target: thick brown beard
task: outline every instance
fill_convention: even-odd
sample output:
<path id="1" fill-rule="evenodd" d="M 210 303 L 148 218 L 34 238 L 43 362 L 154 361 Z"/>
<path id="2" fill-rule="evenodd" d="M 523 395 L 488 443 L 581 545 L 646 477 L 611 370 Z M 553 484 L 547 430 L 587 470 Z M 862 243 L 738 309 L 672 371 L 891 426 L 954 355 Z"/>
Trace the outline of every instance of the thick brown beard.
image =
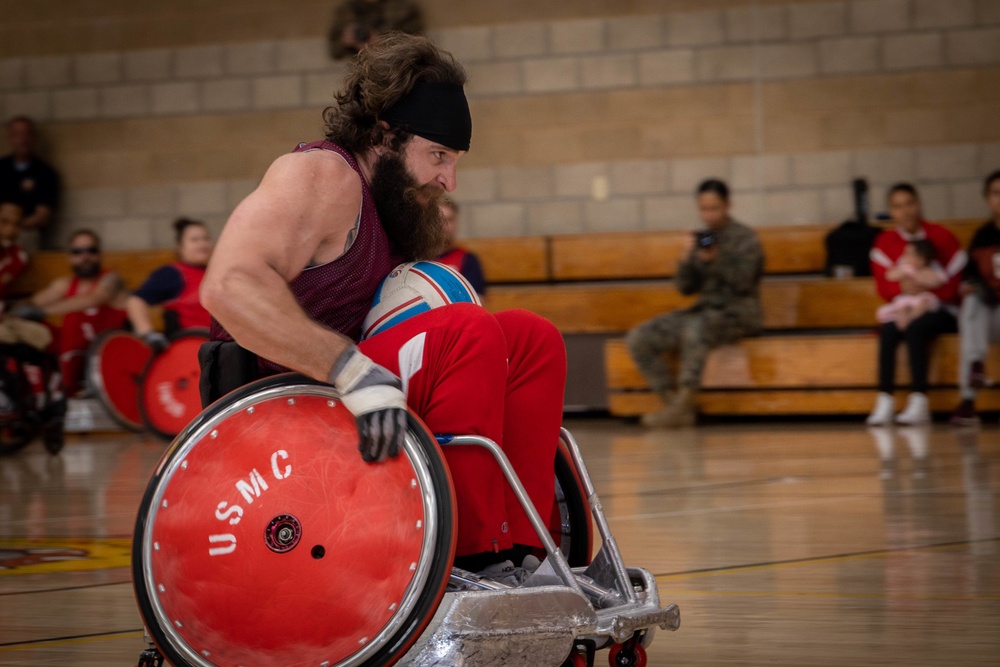
<path id="1" fill-rule="evenodd" d="M 88 279 L 93 278 L 99 275 L 102 268 L 100 263 L 89 266 L 73 265 L 72 270 L 75 276 L 82 279 Z"/>
<path id="2" fill-rule="evenodd" d="M 439 208 L 439 200 L 444 193 L 440 188 L 426 185 L 420 186 L 408 171 L 402 158 L 397 152 L 381 156 L 374 165 L 371 187 L 374 203 L 383 227 L 395 252 L 407 261 L 437 258 L 445 244 L 445 232 Z"/>

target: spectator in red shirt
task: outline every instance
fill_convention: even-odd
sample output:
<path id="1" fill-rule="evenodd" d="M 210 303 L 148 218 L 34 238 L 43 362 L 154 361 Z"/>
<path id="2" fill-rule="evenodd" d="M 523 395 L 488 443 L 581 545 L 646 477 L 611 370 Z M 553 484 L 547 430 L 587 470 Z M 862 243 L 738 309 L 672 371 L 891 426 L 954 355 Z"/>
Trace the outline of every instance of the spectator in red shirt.
<path id="1" fill-rule="evenodd" d="M 23 272 L 27 265 L 28 257 L 26 252 L 18 245 L 17 240 L 21 230 L 21 223 L 23 216 L 23 207 L 12 192 L 0 192 L 0 304 L 5 299 L 7 286 Z"/>
<path id="2" fill-rule="evenodd" d="M 159 268 L 127 299 L 126 308 L 133 330 L 155 349 L 162 350 L 167 346 L 170 337 L 182 330 L 194 328 L 208 329 L 210 325 L 210 315 L 200 303 L 199 290 L 213 247 L 211 235 L 203 222 L 180 217 L 173 224 L 176 238 L 177 262 Z M 154 329 L 151 306 L 163 305 L 165 330 L 162 334 Z"/>
<path id="3" fill-rule="evenodd" d="M 73 233 L 69 241 L 69 262 L 72 275 L 58 278 L 11 311 L 13 316 L 39 321 L 51 316 L 63 316 L 59 334 L 59 361 L 66 395 L 72 397 L 83 389 L 86 354 L 96 337 L 105 330 L 121 328 L 126 321 L 125 304 L 128 294 L 121 276 L 102 267 L 101 241 L 99 236 L 91 230 L 81 229 Z"/>
<path id="4" fill-rule="evenodd" d="M 460 246 L 457 241 L 457 235 L 459 207 L 450 197 L 444 196 L 439 203 L 446 240 L 445 248 L 435 261 L 445 264 L 459 271 L 473 287 L 482 300 L 486 295 L 487 285 L 481 263 L 477 255 Z"/>
<path id="5" fill-rule="evenodd" d="M 916 189 L 908 183 L 900 183 L 891 187 L 888 193 L 889 212 L 895 227 L 879 235 L 870 254 L 872 270 L 879 295 L 888 303 L 901 294 L 916 291 L 908 282 L 914 280 L 908 273 L 894 270 L 900 267 L 907 243 L 925 238 L 933 245 L 935 258 L 932 266 L 943 273 L 945 282 L 931 291 L 940 301 L 942 308 L 919 315 L 902 331 L 894 321 L 881 324 L 879 359 L 879 393 L 874 407 L 867 420 L 868 425 L 883 425 L 893 422 L 904 424 L 921 424 L 931 420 L 927 396 L 929 351 L 930 342 L 940 334 L 955 332 L 959 300 L 959 287 L 966 262 L 966 255 L 955 235 L 943 227 L 923 220 L 920 201 Z M 894 398 L 896 347 L 904 339 L 907 345 L 912 385 L 905 409 L 896 415 Z"/>

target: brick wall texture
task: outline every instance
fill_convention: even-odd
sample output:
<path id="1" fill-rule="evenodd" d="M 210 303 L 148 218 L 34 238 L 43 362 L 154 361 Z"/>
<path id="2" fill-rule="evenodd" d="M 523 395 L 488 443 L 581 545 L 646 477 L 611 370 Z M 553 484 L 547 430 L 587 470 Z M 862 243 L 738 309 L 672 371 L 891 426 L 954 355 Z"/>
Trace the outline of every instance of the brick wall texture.
<path id="1" fill-rule="evenodd" d="M 1000 168 L 1000 17 L 996 0 L 719 0 L 610 3 L 595 0 L 497 3 L 424 0 L 432 39 L 467 65 L 474 120 L 473 149 L 461 164 L 456 198 L 463 204 L 463 232 L 470 237 L 692 227 L 696 222 L 691 189 L 709 175 L 730 180 L 736 216 L 758 226 L 833 221 L 850 216 L 850 179 L 866 176 L 875 188 L 874 207 L 879 210 L 885 186 L 907 179 L 919 185 L 930 218 L 974 217 L 985 214 L 979 185 L 985 173 Z M 111 249 L 169 245 L 168 222 L 177 214 L 202 216 L 218 229 L 276 156 L 322 133 L 321 113 L 343 76 L 343 65 L 327 60 L 323 35 L 330 12 L 329 3 L 300 0 L 280 4 L 251 0 L 220 0 L 182 14 L 168 8 L 139 10 L 133 2 L 104 0 L 95 3 L 45 2 L 67 9 L 58 28 L 31 3 L 18 4 L 0 30 L 0 115 L 29 114 L 41 122 L 45 153 L 64 175 L 65 195 L 56 238 L 82 225 L 104 229 Z"/>

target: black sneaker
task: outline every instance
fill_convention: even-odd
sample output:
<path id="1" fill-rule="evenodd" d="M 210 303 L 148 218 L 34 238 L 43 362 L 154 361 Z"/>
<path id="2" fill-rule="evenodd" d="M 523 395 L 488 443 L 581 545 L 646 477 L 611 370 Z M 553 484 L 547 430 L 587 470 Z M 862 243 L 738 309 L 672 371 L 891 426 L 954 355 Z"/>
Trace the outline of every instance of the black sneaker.
<path id="1" fill-rule="evenodd" d="M 50 454 L 55 455 L 59 454 L 63 448 L 65 443 L 64 426 L 64 419 L 61 417 L 54 417 L 42 426 L 42 438 L 44 447 Z"/>
<path id="2" fill-rule="evenodd" d="M 963 399 L 950 417 L 949 421 L 952 425 L 961 426 L 966 426 L 975 425 L 980 423 L 980 418 L 976 412 L 973 399 Z"/>

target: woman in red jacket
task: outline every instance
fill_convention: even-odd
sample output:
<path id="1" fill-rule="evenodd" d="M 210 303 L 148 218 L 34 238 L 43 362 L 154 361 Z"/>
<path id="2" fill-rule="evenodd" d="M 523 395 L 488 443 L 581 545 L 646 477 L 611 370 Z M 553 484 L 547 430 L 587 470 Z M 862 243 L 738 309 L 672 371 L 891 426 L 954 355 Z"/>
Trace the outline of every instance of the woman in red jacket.
<path id="1" fill-rule="evenodd" d="M 940 302 L 940 308 L 922 314 L 902 329 L 891 321 L 881 325 L 879 359 L 879 393 L 874 407 L 867 420 L 868 425 L 884 425 L 895 421 L 901 424 L 921 424 L 931 420 L 927 396 L 929 352 L 930 343 L 940 334 L 955 332 L 959 300 L 959 286 L 967 258 L 957 238 L 946 228 L 923 220 L 919 196 L 915 188 L 906 182 L 891 187 L 888 194 L 888 209 L 895 226 L 879 235 L 870 254 L 872 270 L 879 295 L 887 302 L 904 293 L 912 293 L 914 286 L 907 283 L 913 279 L 907 272 L 894 270 L 902 264 L 904 250 L 909 242 L 925 239 L 932 244 L 934 251 L 932 266 L 943 274 L 944 282 L 931 292 Z M 907 345 L 912 387 L 905 409 L 896 415 L 893 394 L 895 379 L 896 348 L 904 339 Z"/>
<path id="2" fill-rule="evenodd" d="M 173 224 L 176 234 L 178 262 L 158 268 L 127 300 L 127 310 L 129 319 L 135 332 L 155 348 L 166 347 L 167 337 L 183 329 L 196 328 L 209 328 L 211 317 L 199 301 L 199 289 L 212 251 L 213 243 L 205 223 L 181 217 Z M 150 309 L 154 305 L 162 305 L 164 310 L 165 334 L 156 331 L 153 325 Z"/>

